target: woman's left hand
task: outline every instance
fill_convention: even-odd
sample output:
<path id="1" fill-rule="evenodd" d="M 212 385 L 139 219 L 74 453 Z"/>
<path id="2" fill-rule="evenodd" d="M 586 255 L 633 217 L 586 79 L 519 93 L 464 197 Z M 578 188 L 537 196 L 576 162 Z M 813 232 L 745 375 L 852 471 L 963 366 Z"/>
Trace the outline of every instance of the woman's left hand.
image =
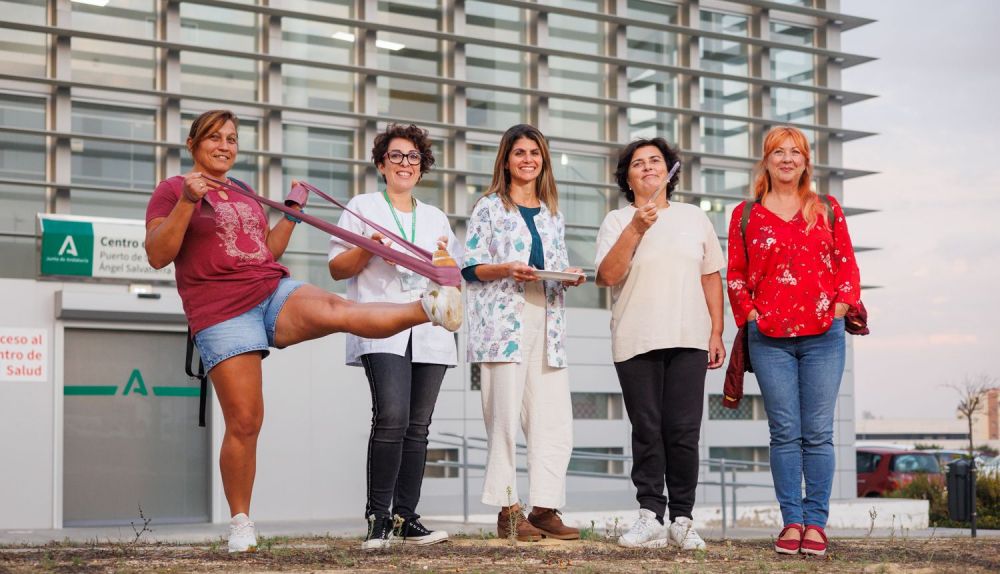
<path id="1" fill-rule="evenodd" d="M 708 354 L 708 369 L 716 369 L 721 367 L 724 363 L 726 355 L 726 351 L 722 339 L 721 335 L 712 335 L 710 338 Z"/>
<path id="2" fill-rule="evenodd" d="M 845 317 L 850 308 L 848 304 L 839 302 L 835 304 L 835 309 L 834 318 L 841 318 Z"/>
<path id="3" fill-rule="evenodd" d="M 586 282 L 586 276 L 584 273 L 582 268 L 574 267 L 566 268 L 563 272 L 580 274 L 579 278 L 575 280 L 569 280 L 561 282 L 566 286 L 578 286 Z"/>

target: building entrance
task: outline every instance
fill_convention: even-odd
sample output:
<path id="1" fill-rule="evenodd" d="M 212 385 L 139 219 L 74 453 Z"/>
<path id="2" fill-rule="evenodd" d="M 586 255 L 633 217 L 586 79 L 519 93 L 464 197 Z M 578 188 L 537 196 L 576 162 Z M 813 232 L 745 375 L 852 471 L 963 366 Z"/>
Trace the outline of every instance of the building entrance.
<path id="1" fill-rule="evenodd" d="M 199 387 L 182 372 L 186 340 L 184 333 L 74 328 L 65 328 L 64 370 L 63 526 L 106 525 L 140 523 L 140 514 L 159 523 L 210 522 L 210 432 L 197 426 Z"/>

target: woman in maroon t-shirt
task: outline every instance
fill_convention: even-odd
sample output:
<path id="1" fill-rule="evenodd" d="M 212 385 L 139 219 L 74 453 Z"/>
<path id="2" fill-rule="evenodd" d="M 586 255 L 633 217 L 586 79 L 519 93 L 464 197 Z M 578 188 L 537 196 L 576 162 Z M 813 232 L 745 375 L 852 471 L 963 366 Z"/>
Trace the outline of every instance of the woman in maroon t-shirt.
<path id="1" fill-rule="evenodd" d="M 817 194 L 811 190 L 812 172 L 809 144 L 802 132 L 792 127 L 777 127 L 767 134 L 754 188 L 754 201 L 745 230 L 741 229 L 743 203 L 734 210 L 729 230 L 727 285 L 737 325 L 747 324 L 749 356 L 764 400 L 770 429 L 770 461 L 775 490 L 785 525 L 774 546 L 778 553 L 824 555 L 827 544 L 825 531 L 835 465 L 832 437 L 835 407 L 845 363 L 844 318 L 849 308 L 859 303 L 860 279 L 844 215 L 838 202 L 829 197 L 830 210 Z M 805 499 L 800 484 L 805 481 Z"/>
<path id="2" fill-rule="evenodd" d="M 221 477 L 231 513 L 229 552 L 252 551 L 257 546 L 253 527 L 248 516 L 256 465 L 256 446 L 263 419 L 261 362 L 271 347 L 281 348 L 336 332 L 348 332 L 368 338 L 384 338 L 429 320 L 456 332 L 462 321 L 461 298 L 457 288 L 432 285 L 419 301 L 406 304 L 373 303 L 359 304 L 290 278 L 288 270 L 275 261 L 282 255 L 298 220 L 287 215 L 271 227 L 260 203 L 211 182 L 226 179 L 238 153 L 238 119 L 231 111 L 215 110 L 200 115 L 192 124 L 186 144 L 195 164 L 191 173 L 166 179 L 157 186 L 147 208 L 146 250 L 150 265 L 158 269 L 174 262 L 177 285 L 195 342 L 222 407 L 226 428 L 220 455 Z M 285 203 L 300 210 L 306 201 L 306 193 L 297 186 Z M 245 187 L 242 182 L 229 178 L 230 185 Z"/>

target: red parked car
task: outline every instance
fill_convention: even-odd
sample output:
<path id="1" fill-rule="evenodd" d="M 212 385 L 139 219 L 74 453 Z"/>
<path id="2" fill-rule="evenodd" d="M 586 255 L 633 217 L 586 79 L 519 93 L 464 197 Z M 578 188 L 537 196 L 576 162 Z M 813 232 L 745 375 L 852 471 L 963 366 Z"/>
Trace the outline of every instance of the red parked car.
<path id="1" fill-rule="evenodd" d="M 944 478 L 937 458 L 933 453 L 913 451 L 866 448 L 858 448 L 856 452 L 857 470 L 857 497 L 874 497 L 883 496 L 908 484 L 919 474 L 926 474 L 931 481 L 943 484 Z"/>

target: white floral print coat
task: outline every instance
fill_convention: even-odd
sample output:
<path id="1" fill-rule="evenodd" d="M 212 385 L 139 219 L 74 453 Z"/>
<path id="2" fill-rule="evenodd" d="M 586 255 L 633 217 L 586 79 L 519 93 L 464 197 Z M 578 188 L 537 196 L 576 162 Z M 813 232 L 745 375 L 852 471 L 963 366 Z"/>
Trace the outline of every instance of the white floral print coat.
<path id="1" fill-rule="evenodd" d="M 524 286 L 510 277 L 493 281 L 467 283 L 468 302 L 465 323 L 467 327 L 467 357 L 470 362 L 521 362 L 522 356 L 520 347 L 522 323 L 520 318 L 525 304 Z M 528 264 L 531 248 L 531 234 L 519 210 L 507 211 L 497 193 L 482 198 L 477 202 L 469 219 L 463 267 L 481 264 L 496 264 L 514 262 Z M 558 281 L 544 281 L 546 300 L 546 349 L 547 365 L 556 368 L 566 367 L 564 285 Z M 542 242 L 546 269 L 561 271 L 568 267 L 564 220 L 560 213 L 551 214 L 543 202 L 534 222 Z"/>

